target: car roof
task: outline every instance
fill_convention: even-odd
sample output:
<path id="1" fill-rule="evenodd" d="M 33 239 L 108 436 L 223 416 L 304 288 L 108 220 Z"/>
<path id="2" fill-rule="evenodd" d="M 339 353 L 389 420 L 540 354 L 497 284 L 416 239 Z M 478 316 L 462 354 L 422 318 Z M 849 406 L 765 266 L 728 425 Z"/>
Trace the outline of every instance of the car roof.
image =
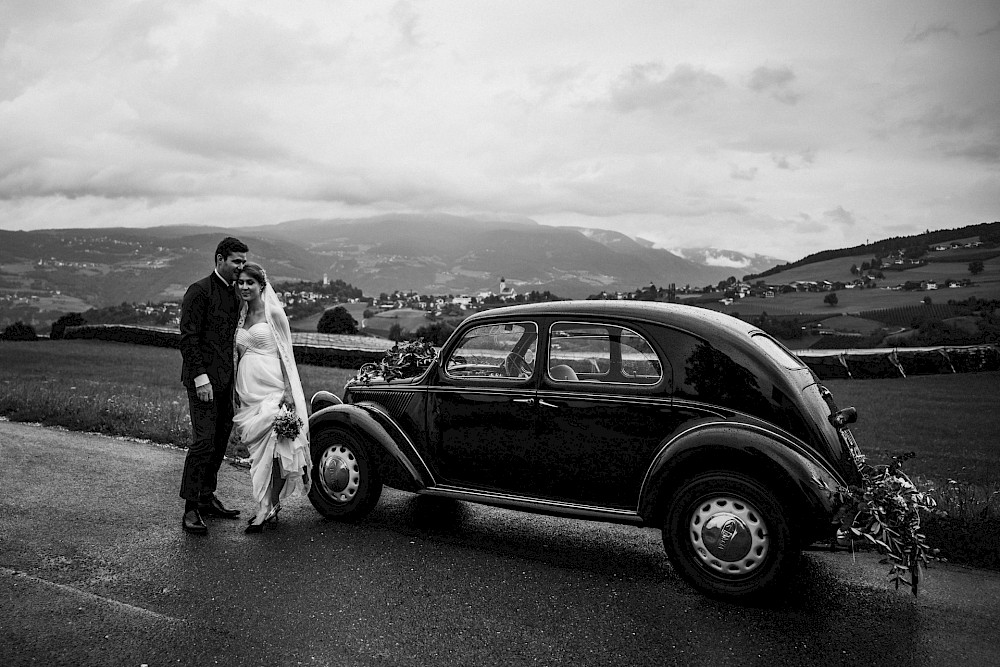
<path id="1" fill-rule="evenodd" d="M 751 325 L 737 318 L 712 310 L 683 304 L 625 300 L 571 300 L 506 306 L 480 312 L 469 317 L 467 323 L 499 317 L 532 317 L 545 316 L 566 317 L 579 316 L 583 317 L 604 316 L 657 323 L 674 326 L 702 336 L 719 335 L 722 331 L 745 340 L 747 335 L 758 330 Z"/>

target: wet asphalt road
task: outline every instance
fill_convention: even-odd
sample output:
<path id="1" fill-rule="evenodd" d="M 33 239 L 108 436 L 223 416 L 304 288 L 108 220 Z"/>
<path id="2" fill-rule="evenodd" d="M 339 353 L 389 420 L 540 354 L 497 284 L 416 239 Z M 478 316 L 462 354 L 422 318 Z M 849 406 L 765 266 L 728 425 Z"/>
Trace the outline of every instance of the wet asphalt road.
<path id="1" fill-rule="evenodd" d="M 997 665 L 1000 642 L 1000 573 L 940 564 L 927 573 L 927 587 L 919 599 L 885 587 L 884 569 L 872 556 L 810 552 L 791 592 L 763 608 L 717 603 L 694 593 L 674 575 L 663 555 L 658 531 L 541 517 L 387 490 L 375 512 L 359 526 L 326 522 L 302 499 L 283 510 L 279 528 L 244 536 L 242 521 L 211 520 L 207 538 L 182 533 L 177 489 L 184 453 L 176 449 L 0 421 L 0 665 L 82 665 L 575 665 Z M 218 496 L 247 513 L 250 508 L 248 471 L 223 465 Z"/>

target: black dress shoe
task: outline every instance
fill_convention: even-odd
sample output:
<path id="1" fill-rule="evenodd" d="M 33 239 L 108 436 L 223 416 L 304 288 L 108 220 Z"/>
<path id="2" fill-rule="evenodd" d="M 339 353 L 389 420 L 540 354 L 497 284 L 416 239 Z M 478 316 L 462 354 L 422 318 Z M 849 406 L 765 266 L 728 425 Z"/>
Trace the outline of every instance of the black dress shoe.
<path id="1" fill-rule="evenodd" d="M 203 515 L 211 517 L 218 517 L 230 519 L 236 519 L 239 515 L 241 510 L 234 510 L 228 509 L 213 495 L 209 501 L 199 505 L 199 510 Z"/>
<path id="2" fill-rule="evenodd" d="M 206 525 L 197 509 L 185 511 L 182 520 L 182 527 L 184 531 L 195 534 L 207 534 L 208 530 Z"/>

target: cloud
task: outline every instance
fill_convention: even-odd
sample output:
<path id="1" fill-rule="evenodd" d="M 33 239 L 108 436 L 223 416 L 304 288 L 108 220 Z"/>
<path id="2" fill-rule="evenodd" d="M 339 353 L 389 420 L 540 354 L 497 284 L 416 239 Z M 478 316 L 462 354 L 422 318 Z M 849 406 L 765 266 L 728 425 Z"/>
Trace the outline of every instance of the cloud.
<path id="1" fill-rule="evenodd" d="M 703 69 L 699 69 L 687 64 L 678 65 L 667 74 L 663 65 L 659 63 L 635 64 L 620 75 L 612 85 L 610 93 L 613 105 L 620 111 L 631 112 L 641 109 L 688 108 L 692 104 L 725 88 L 726 84 L 722 78 Z"/>
<path id="2" fill-rule="evenodd" d="M 731 166 L 730 177 L 736 180 L 753 181 L 756 177 L 759 170 L 757 167 L 740 168 L 735 165 Z"/>
<path id="3" fill-rule="evenodd" d="M 837 206 L 837 207 L 824 213 L 824 218 L 837 226 L 848 227 L 854 226 L 856 223 L 854 216 L 841 206 Z"/>
<path id="4" fill-rule="evenodd" d="M 810 234 L 818 234 L 826 232 L 829 226 L 816 219 L 806 213 L 800 213 L 794 217 L 789 219 L 787 223 L 793 233 L 801 235 Z"/>
<path id="5" fill-rule="evenodd" d="M 1000 141 L 995 141 L 990 143 L 977 143 L 965 145 L 954 145 L 942 149 L 942 153 L 950 157 L 956 157 L 988 165 L 1000 165 Z"/>
<path id="6" fill-rule="evenodd" d="M 516 214 L 552 224 L 587 224 L 654 236 L 670 247 L 714 245 L 719 238 L 739 239 L 740 247 L 786 257 L 853 242 L 861 219 L 872 237 L 896 223 L 934 228 L 936 220 L 976 222 L 996 218 L 996 168 L 1000 146 L 1000 105 L 995 67 L 1000 46 L 984 27 L 997 25 L 996 9 L 982 5 L 889 0 L 885 11 L 871 11 L 870 3 L 818 4 L 791 13 L 780 3 L 713 9 L 710 3 L 509 2 L 472 4 L 458 0 L 307 0 L 301 3 L 234 3 L 227 0 L 55 0 L 5 3 L 0 30 L 0 227 L 141 225 L 210 220 L 272 222 L 295 217 L 360 216 L 387 211 Z M 848 217 L 829 216 L 831 192 Z"/>
<path id="7" fill-rule="evenodd" d="M 403 42 L 412 47 L 417 47 L 422 45 L 422 36 L 419 30 L 419 16 L 412 3 L 401 0 L 392 5 L 389 15 L 398 28 L 400 36 Z"/>
<path id="8" fill-rule="evenodd" d="M 806 168 L 813 164 L 816 159 L 816 150 L 811 149 L 804 149 L 795 154 L 772 154 L 771 158 L 773 163 L 778 169 L 787 170 L 798 170 Z"/>
<path id="9" fill-rule="evenodd" d="M 915 26 L 905 38 L 903 42 L 910 43 L 914 43 L 926 41 L 930 39 L 942 36 L 957 37 L 958 33 L 950 22 L 936 22 L 918 31 Z"/>
<path id="10" fill-rule="evenodd" d="M 761 66 L 755 69 L 751 76 L 748 86 L 752 91 L 759 93 L 768 93 L 775 99 L 785 104 L 793 105 L 799 101 L 800 95 L 790 89 L 790 85 L 796 78 L 794 72 L 788 67 L 773 68 Z"/>
<path id="11" fill-rule="evenodd" d="M 1000 19 L 994 25 L 977 33 L 976 32 L 977 36 L 984 36 L 1000 32 Z"/>

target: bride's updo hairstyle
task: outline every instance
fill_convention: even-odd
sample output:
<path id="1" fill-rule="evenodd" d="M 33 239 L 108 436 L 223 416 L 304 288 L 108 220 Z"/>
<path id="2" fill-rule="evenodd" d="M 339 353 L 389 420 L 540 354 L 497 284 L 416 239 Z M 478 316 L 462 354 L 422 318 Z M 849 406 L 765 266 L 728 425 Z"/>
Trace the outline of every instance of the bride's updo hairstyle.
<path id="1" fill-rule="evenodd" d="M 265 271 L 259 264 L 253 263 L 246 263 L 241 270 L 240 273 L 244 273 L 248 275 L 260 284 L 262 291 L 267 284 L 267 280 Z"/>

